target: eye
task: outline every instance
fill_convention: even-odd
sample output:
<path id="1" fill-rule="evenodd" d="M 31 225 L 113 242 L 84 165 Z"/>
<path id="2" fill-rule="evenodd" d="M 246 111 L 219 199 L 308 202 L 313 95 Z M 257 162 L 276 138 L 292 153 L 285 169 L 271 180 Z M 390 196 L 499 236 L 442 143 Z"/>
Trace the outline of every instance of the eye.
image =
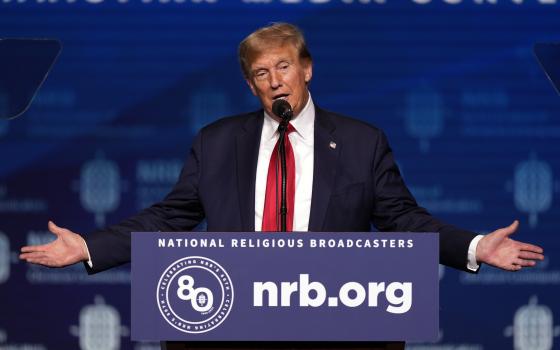
<path id="1" fill-rule="evenodd" d="M 287 63 L 284 63 L 280 64 L 278 68 L 283 71 L 287 70 L 289 68 L 289 64 Z"/>
<path id="2" fill-rule="evenodd" d="M 268 73 L 266 70 L 259 70 L 254 73 L 255 78 L 261 80 L 266 78 Z"/>

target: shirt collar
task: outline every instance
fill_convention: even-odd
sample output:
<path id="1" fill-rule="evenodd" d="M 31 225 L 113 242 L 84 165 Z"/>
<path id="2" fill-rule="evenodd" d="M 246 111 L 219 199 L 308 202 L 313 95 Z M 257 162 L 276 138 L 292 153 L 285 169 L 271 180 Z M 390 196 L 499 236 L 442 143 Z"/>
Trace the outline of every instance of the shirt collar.
<path id="1" fill-rule="evenodd" d="M 302 110 L 299 115 L 295 116 L 290 122 L 298 134 L 305 140 L 307 140 L 313 137 L 314 128 L 315 110 L 313 101 L 309 92 L 308 94 L 309 98 L 305 106 Z M 277 136 L 277 130 L 280 123 L 265 112 L 264 111 L 263 138 L 266 139 L 271 139 Z"/>

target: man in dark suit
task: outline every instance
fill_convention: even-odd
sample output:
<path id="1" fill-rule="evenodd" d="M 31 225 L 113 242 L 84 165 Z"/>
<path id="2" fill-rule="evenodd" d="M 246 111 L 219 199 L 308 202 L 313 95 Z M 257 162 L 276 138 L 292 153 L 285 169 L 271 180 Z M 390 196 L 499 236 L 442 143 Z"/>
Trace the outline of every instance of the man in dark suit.
<path id="1" fill-rule="evenodd" d="M 280 119 L 272 111 L 273 102 L 283 98 L 292 106 L 294 117 L 291 123 L 294 129 L 288 136 L 290 147 L 293 151 L 295 199 L 288 206 L 291 215 L 289 227 L 296 231 L 369 231 L 372 223 L 381 231 L 420 231 L 440 233 L 440 262 L 461 270 L 476 271 L 482 262 L 507 270 L 519 270 L 543 259 L 542 248 L 513 240 L 508 237 L 517 230 L 518 222 L 483 236 L 442 223 L 418 206 L 402 180 L 386 138 L 381 130 L 365 123 L 323 110 L 315 105 L 307 87 L 312 77 L 312 59 L 299 30 L 292 25 L 280 23 L 261 28 L 250 35 L 240 44 L 239 54 L 242 71 L 251 90 L 260 100 L 263 110 L 220 120 L 202 129 L 196 137 L 178 182 L 163 201 L 116 225 L 88 236 L 84 242 L 81 236 L 49 222 L 49 229 L 58 236 L 58 240 L 46 245 L 22 248 L 21 259 L 48 266 L 64 266 L 86 260 L 89 273 L 98 272 L 130 261 L 130 231 L 189 231 L 206 218 L 209 231 L 261 231 L 266 227 L 268 192 L 272 164 L 270 160 L 276 149 Z"/>
<path id="2" fill-rule="evenodd" d="M 402 181 L 385 137 L 380 130 L 361 122 L 315 108 L 313 176 L 312 195 L 308 227 L 308 231 L 347 231 L 360 232 L 369 231 L 371 221 L 382 231 L 411 231 L 440 232 L 441 260 L 446 265 L 465 270 L 467 266 L 467 248 L 476 234 L 449 226 L 439 222 L 418 206 Z M 255 187 L 259 145 L 265 117 L 261 111 L 223 119 L 205 128 L 197 135 L 179 181 L 163 201 L 116 225 L 85 238 L 94 264 L 90 272 L 96 272 L 130 261 L 130 231 L 185 231 L 193 228 L 206 216 L 208 231 L 255 231 Z M 332 141 L 336 145 L 335 149 L 330 147 Z"/>

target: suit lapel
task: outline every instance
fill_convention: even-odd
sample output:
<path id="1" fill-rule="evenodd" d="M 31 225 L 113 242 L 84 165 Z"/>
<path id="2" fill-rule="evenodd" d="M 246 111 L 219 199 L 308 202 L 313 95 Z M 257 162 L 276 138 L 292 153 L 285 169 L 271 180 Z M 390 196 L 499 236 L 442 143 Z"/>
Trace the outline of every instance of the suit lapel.
<path id="1" fill-rule="evenodd" d="M 249 232 L 254 231 L 255 210 L 255 191 L 256 171 L 260 141 L 264 115 L 262 111 L 258 111 L 249 115 L 241 131 L 236 137 L 237 177 L 239 205 L 242 226 L 240 230 Z"/>
<path id="2" fill-rule="evenodd" d="M 335 127 L 328 113 L 316 107 L 314 138 L 314 159 L 313 180 L 312 199 L 308 231 L 322 231 L 324 225 L 325 217 L 337 170 L 337 162 L 341 146 L 340 140 L 337 140 L 335 133 Z"/>

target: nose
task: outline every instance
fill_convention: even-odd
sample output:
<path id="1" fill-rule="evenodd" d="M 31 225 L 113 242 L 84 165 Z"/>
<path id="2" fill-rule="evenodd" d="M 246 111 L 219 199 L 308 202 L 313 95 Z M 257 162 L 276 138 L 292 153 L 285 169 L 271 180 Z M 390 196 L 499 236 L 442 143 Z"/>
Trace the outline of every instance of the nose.
<path id="1" fill-rule="evenodd" d="M 272 89 L 276 89 L 282 86 L 282 78 L 280 73 L 275 70 L 272 70 L 270 76 L 270 85 Z"/>

